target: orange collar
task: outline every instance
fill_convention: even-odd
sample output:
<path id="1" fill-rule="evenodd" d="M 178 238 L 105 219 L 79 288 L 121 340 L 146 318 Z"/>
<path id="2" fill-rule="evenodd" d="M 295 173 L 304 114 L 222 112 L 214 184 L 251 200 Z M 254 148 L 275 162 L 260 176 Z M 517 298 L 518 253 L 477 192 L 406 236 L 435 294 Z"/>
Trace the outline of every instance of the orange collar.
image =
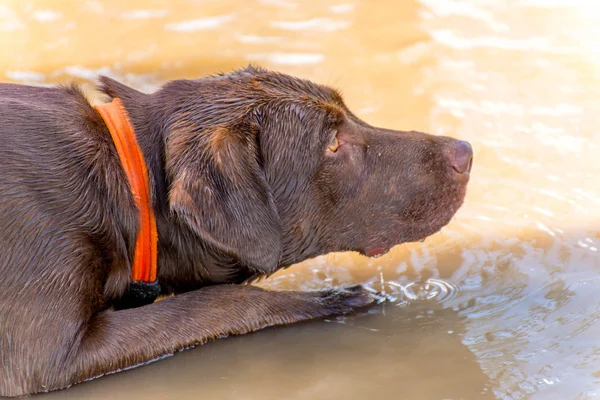
<path id="1" fill-rule="evenodd" d="M 151 196 L 148 170 L 141 150 L 137 142 L 133 127 L 129 119 L 127 112 L 120 99 L 115 98 L 112 102 L 95 106 L 96 109 L 100 114 L 109 130 L 121 161 L 128 178 L 129 183 L 139 214 L 139 229 L 136 241 L 133 263 L 131 269 L 131 278 L 132 282 L 154 283 L 157 279 L 157 246 L 158 236 L 155 216 L 151 203 Z"/>

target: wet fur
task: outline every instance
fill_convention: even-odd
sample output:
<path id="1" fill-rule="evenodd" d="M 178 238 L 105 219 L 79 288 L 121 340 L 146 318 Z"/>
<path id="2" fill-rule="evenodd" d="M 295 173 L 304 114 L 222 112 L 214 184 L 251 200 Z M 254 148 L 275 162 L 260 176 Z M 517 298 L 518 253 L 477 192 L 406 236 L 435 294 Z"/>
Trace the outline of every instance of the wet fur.
<path id="1" fill-rule="evenodd" d="M 241 284 L 314 256 L 334 251 L 355 250 L 364 254 L 428 236 L 446 224 L 463 201 L 466 182 L 450 177 L 443 152 L 452 139 L 411 132 L 395 132 L 372 127 L 356 118 L 345 106 L 339 93 L 326 87 L 278 73 L 251 67 L 226 75 L 169 82 L 155 94 L 144 94 L 108 78 L 102 78 L 100 88 L 109 98 L 120 97 L 128 112 L 150 171 L 153 203 L 159 229 L 159 280 L 164 295 L 176 295 L 147 306 L 114 311 L 127 290 L 137 228 L 137 211 L 109 133 L 101 118 L 76 86 L 47 88 L 0 84 L 0 232 L 0 396 L 15 396 L 64 388 L 78 382 L 139 364 L 218 337 L 249 332 L 267 326 L 344 313 L 374 301 L 361 287 L 312 292 L 272 292 Z M 336 133 L 342 146 L 336 153 L 327 153 L 327 145 Z"/>

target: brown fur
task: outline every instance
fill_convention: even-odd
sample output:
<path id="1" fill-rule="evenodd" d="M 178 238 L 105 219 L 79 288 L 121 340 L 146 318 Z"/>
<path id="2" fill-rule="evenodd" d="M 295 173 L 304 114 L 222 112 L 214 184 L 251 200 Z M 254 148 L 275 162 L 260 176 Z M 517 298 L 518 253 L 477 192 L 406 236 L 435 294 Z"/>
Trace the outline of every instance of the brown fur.
<path id="1" fill-rule="evenodd" d="M 0 232 L 0 395 L 14 396 L 59 389 L 95 377 L 144 363 L 218 337 L 249 332 L 267 326 L 345 313 L 374 301 L 360 286 L 313 292 L 270 292 L 243 283 L 323 253 L 351 250 L 372 256 L 386 251 L 395 244 L 422 239 L 445 226 L 463 201 L 469 173 L 457 173 L 451 165 L 468 162 L 452 158 L 459 141 L 415 132 L 396 132 L 372 127 L 353 116 L 335 90 L 285 75 L 251 67 L 227 75 L 170 82 L 155 94 L 144 94 L 104 77 L 100 89 L 110 98 L 119 96 L 128 111 L 150 172 L 153 204 L 159 230 L 159 278 L 163 295 L 176 295 L 140 308 L 114 310 L 127 291 L 138 221 L 135 205 L 110 135 L 100 116 L 76 87 L 41 88 L 7 84 L 0 85 Z M 334 154 L 326 149 L 335 134 L 341 145 Z"/>

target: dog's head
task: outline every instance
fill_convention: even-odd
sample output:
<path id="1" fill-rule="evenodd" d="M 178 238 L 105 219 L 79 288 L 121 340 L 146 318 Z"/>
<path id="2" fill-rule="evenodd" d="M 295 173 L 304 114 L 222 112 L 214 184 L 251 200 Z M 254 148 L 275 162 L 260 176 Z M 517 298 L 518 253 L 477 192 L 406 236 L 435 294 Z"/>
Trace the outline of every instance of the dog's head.
<path id="1" fill-rule="evenodd" d="M 471 149 L 467 142 L 415 132 L 394 131 L 372 127 L 359 119 L 346 107 L 339 93 L 330 88 L 283 74 L 250 67 L 230 74 L 191 81 L 173 81 L 156 93 L 154 104 L 164 104 L 166 137 L 166 166 L 170 210 L 181 222 L 212 247 L 232 256 L 253 270 L 270 271 L 322 254 L 335 251 L 357 251 L 370 256 L 384 253 L 397 244 L 423 239 L 445 226 L 463 202 L 471 164 Z"/>

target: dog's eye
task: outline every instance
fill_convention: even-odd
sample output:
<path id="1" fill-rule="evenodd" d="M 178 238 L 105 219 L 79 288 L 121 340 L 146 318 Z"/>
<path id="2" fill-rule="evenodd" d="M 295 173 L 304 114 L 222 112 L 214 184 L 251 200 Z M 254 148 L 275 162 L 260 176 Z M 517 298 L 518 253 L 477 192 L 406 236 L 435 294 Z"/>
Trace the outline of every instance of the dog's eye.
<path id="1" fill-rule="evenodd" d="M 328 150 L 332 152 L 336 152 L 338 150 L 339 146 L 339 141 L 336 133 L 336 135 L 333 136 L 329 144 L 328 149 Z"/>

